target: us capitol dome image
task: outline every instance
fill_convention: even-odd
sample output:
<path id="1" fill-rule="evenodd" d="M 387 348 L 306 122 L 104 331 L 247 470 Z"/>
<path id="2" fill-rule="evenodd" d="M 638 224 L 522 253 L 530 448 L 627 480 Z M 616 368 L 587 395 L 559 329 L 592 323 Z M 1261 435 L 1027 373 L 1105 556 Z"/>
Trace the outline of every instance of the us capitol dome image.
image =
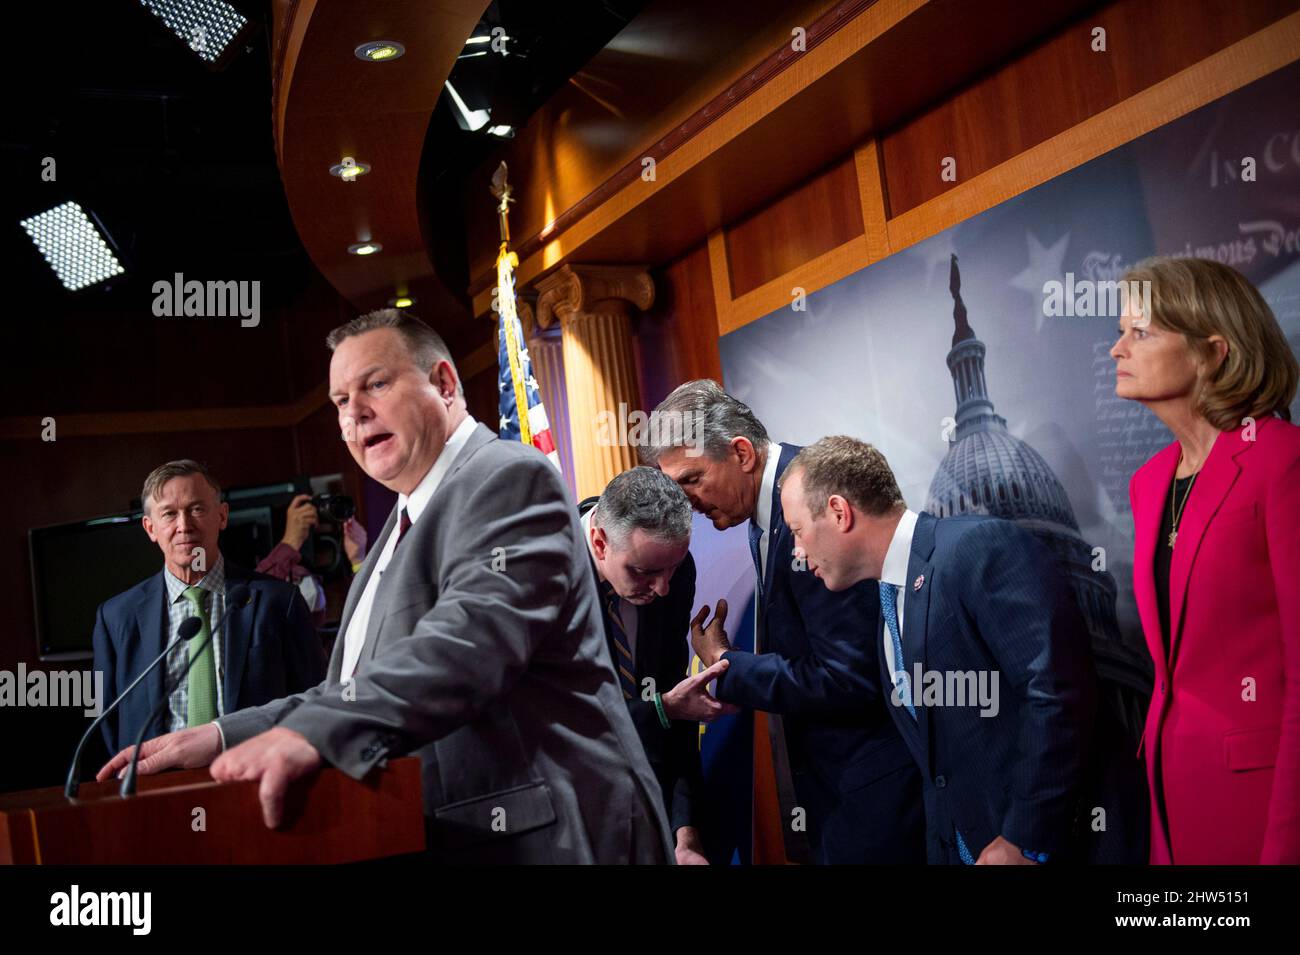
<path id="1" fill-rule="evenodd" d="M 1094 571 L 1092 547 L 1082 538 L 1067 492 L 1042 456 L 1030 445 L 1010 433 L 1005 419 L 997 414 L 987 389 L 984 364 L 986 349 L 969 324 L 960 292 L 960 275 L 955 254 L 951 257 L 950 290 L 954 300 L 955 330 L 947 360 L 956 393 L 956 429 L 930 486 L 925 510 L 940 518 L 974 512 L 1013 521 L 1030 531 L 1052 551 L 1066 576 L 1089 631 L 1100 685 L 1101 701 L 1135 740 L 1140 736 L 1152 682 L 1144 648 L 1131 646 L 1122 639 L 1116 613 L 1116 583 L 1108 570 Z"/>

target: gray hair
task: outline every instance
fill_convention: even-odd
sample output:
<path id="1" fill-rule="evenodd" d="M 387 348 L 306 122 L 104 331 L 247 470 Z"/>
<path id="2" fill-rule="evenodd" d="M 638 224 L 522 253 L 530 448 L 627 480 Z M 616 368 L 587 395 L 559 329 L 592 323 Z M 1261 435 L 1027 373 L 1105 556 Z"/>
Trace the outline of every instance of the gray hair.
<path id="1" fill-rule="evenodd" d="M 150 511 L 150 504 L 153 499 L 159 496 L 167 483 L 175 478 L 196 474 L 201 475 L 214 490 L 220 500 L 222 493 L 220 485 L 204 465 L 192 459 L 180 459 L 168 462 L 154 469 L 146 478 L 143 486 L 141 500 L 143 509 L 147 515 Z"/>
<path id="2" fill-rule="evenodd" d="M 608 483 L 600 497 L 592 519 L 595 526 L 601 528 L 613 539 L 622 542 L 635 529 L 640 529 L 661 542 L 675 543 L 689 538 L 692 526 L 692 510 L 688 498 L 678 484 L 662 472 L 654 468 L 638 466 L 619 474 Z"/>
<path id="3" fill-rule="evenodd" d="M 716 382 L 710 379 L 699 379 L 679 385 L 658 406 L 651 415 L 647 440 L 640 449 L 641 456 L 648 464 L 656 465 L 664 450 L 682 447 L 700 449 L 712 459 L 719 460 L 727 455 L 732 439 L 739 436 L 747 439 L 761 455 L 769 442 L 767 429 L 748 406 L 729 394 Z"/>
<path id="4" fill-rule="evenodd" d="M 412 362 L 427 374 L 441 361 L 450 362 L 457 381 L 457 396 L 464 397 L 463 383 L 447 346 L 441 336 L 422 320 L 407 311 L 395 308 L 385 308 L 366 313 L 332 330 L 326 337 L 326 344 L 332 353 L 343 340 L 378 329 L 391 328 L 400 333 Z"/>

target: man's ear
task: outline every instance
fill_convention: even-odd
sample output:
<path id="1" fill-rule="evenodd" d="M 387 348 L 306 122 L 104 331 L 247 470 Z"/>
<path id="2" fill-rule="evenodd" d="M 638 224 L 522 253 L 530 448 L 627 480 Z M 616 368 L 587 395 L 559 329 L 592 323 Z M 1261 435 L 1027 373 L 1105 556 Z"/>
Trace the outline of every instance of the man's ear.
<path id="1" fill-rule="evenodd" d="M 142 518 L 142 525 L 145 532 L 151 541 L 156 543 L 158 539 L 154 530 L 153 522 L 149 516 L 146 513 Z"/>
<path id="2" fill-rule="evenodd" d="M 591 529 L 591 535 L 593 551 L 597 559 L 602 561 L 606 558 L 608 549 L 608 540 L 604 530 L 601 528 L 593 526 Z"/>
<path id="3" fill-rule="evenodd" d="M 220 524 L 220 529 L 223 530 L 227 528 L 229 511 L 229 506 L 228 502 L 222 502 L 219 504 Z"/>
<path id="4" fill-rule="evenodd" d="M 836 530 L 846 532 L 852 529 L 854 522 L 854 514 L 851 506 L 845 498 L 839 495 L 831 495 L 827 502 L 827 509 L 835 523 Z"/>
<path id="5" fill-rule="evenodd" d="M 457 396 L 457 381 L 455 372 L 450 362 L 445 359 L 437 362 L 430 372 L 430 381 L 439 392 L 440 396 L 450 404 Z"/>
<path id="6" fill-rule="evenodd" d="M 751 472 L 757 464 L 757 453 L 752 443 L 746 437 L 738 436 L 731 440 L 730 445 L 732 453 L 736 456 L 742 470 L 746 473 Z"/>

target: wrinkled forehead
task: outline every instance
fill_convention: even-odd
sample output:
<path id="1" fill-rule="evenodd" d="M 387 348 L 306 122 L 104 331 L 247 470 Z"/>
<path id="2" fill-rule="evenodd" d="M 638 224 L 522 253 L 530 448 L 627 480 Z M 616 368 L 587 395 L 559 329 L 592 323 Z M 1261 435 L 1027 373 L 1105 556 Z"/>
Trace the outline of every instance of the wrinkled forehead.
<path id="1" fill-rule="evenodd" d="M 663 450 L 658 459 L 659 468 L 676 482 L 682 483 L 691 479 L 697 479 L 716 474 L 727 467 L 727 461 L 714 459 L 707 453 L 687 453 L 691 450 L 682 446 Z"/>
<path id="2" fill-rule="evenodd" d="M 218 502 L 219 496 L 216 491 L 201 474 L 189 474 L 171 478 L 158 491 L 150 503 L 155 507 L 164 505 L 177 506 L 187 506 L 194 503 L 205 503 L 214 504 Z"/>
<path id="3" fill-rule="evenodd" d="M 331 357 L 329 378 L 331 393 L 343 390 L 346 386 L 355 384 L 377 368 L 390 369 L 394 372 L 408 369 L 412 364 L 399 332 L 393 329 L 383 328 L 369 331 L 345 339 L 338 344 Z"/>
<path id="4" fill-rule="evenodd" d="M 648 532 L 641 528 L 635 528 L 621 537 L 616 534 L 609 536 L 611 549 L 629 564 L 644 569 L 661 570 L 675 565 L 684 559 L 689 547 L 689 537 L 678 541 L 667 541 Z"/>

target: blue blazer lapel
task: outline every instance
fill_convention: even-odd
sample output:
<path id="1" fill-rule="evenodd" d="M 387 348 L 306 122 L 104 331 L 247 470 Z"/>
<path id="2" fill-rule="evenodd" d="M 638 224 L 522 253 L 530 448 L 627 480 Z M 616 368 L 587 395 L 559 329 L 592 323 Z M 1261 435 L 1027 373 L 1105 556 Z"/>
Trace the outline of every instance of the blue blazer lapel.
<path id="1" fill-rule="evenodd" d="M 927 669 L 926 650 L 930 596 L 933 589 L 933 566 L 930 561 L 934 548 L 934 526 L 937 519 L 923 512 L 919 517 L 913 535 L 907 579 L 900 595 L 904 605 L 902 644 L 912 686 L 913 702 L 916 707 L 919 735 L 926 752 L 925 768 L 930 773 L 930 760 L 928 708 L 920 704 L 924 687 L 914 679 L 918 663 L 923 675 Z"/>
<path id="2" fill-rule="evenodd" d="M 222 639 L 221 656 L 224 673 L 223 692 L 226 713 L 240 708 L 239 699 L 249 646 L 254 628 L 255 615 L 259 591 L 250 587 L 250 599 L 244 606 L 239 608 L 225 607 L 227 618 L 222 634 L 214 635 L 214 639 Z M 227 592 L 237 582 L 250 582 L 247 574 L 241 569 L 232 567 L 227 564 Z M 219 620 L 210 620 L 210 625 L 219 624 Z"/>
<path id="3" fill-rule="evenodd" d="M 139 636 L 139 645 L 135 648 L 136 656 L 130 671 L 134 674 L 142 671 L 148 663 L 161 653 L 171 636 L 168 624 L 170 619 L 167 604 L 167 593 L 163 578 L 163 571 L 151 578 L 135 610 L 136 630 Z M 142 719 L 156 707 L 162 698 L 167 668 L 165 660 L 144 684 L 143 691 L 145 703 L 140 711 Z"/>

